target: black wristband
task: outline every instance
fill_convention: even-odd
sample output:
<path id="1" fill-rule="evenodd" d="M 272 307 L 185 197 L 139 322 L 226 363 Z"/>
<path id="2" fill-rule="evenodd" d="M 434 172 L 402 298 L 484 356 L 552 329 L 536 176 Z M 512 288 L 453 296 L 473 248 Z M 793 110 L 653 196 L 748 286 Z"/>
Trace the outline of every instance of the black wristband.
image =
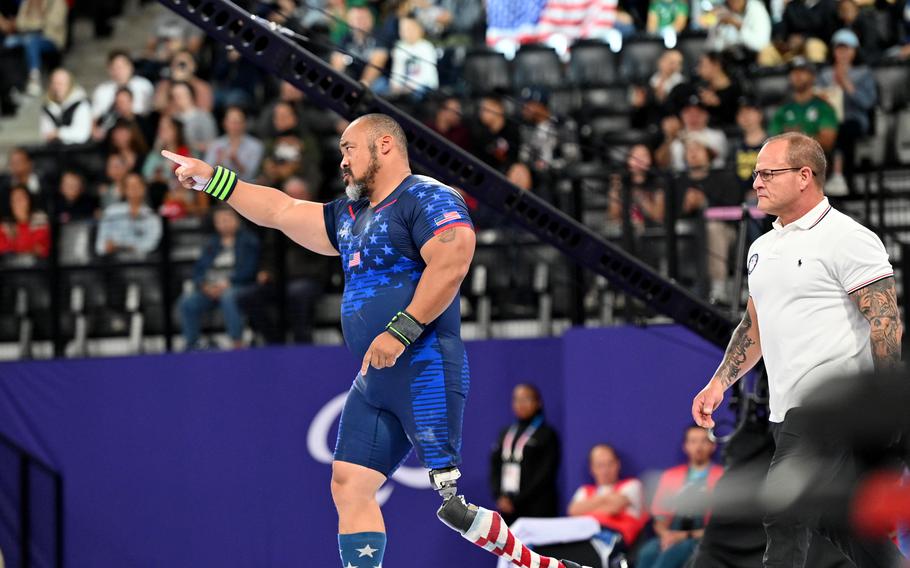
<path id="1" fill-rule="evenodd" d="M 399 311 L 387 325 L 386 329 L 390 334 L 401 342 L 405 347 L 409 346 L 420 337 L 426 327 L 421 324 L 412 316 L 405 311 Z"/>
<path id="2" fill-rule="evenodd" d="M 214 174 L 206 186 L 203 191 L 213 197 L 222 201 L 226 201 L 230 196 L 237 184 L 238 180 L 236 173 L 221 166 L 217 166 L 214 170 Z"/>

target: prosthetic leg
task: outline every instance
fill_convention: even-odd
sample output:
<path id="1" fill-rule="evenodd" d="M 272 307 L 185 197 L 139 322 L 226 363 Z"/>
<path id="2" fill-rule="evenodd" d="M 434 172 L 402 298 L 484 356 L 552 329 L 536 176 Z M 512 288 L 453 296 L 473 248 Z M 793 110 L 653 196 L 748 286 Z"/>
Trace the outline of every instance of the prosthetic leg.
<path id="1" fill-rule="evenodd" d="M 457 481 L 461 475 L 457 467 L 429 471 L 431 483 L 443 499 L 443 503 L 437 512 L 437 517 L 445 524 L 462 535 L 466 539 L 500 557 L 506 558 L 514 564 L 523 568 L 584 568 L 573 562 L 540 556 L 517 539 L 498 513 L 466 502 L 465 498 L 457 494 Z"/>

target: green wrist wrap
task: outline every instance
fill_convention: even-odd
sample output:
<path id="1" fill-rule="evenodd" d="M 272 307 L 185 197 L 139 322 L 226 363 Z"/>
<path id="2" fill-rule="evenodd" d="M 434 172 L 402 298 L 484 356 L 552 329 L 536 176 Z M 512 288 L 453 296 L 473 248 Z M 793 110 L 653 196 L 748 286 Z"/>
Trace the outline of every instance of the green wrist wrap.
<path id="1" fill-rule="evenodd" d="M 390 334 L 401 342 L 405 347 L 409 346 L 420 337 L 426 327 L 421 324 L 412 316 L 405 311 L 399 311 L 387 325 L 386 329 Z"/>
<path id="2" fill-rule="evenodd" d="M 204 192 L 221 201 L 227 201 L 239 181 L 236 173 L 220 166 L 217 166 L 211 179 L 203 190 Z"/>

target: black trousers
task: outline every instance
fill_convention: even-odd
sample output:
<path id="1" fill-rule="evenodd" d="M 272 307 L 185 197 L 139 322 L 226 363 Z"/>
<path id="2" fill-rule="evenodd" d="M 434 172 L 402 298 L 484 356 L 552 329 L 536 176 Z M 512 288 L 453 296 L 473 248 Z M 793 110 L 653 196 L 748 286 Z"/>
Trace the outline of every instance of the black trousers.
<path id="1" fill-rule="evenodd" d="M 859 568 L 892 568 L 899 565 L 900 555 L 891 542 L 886 540 L 871 541 L 859 538 L 846 528 L 842 519 L 837 520 L 820 516 L 809 498 L 804 506 L 790 508 L 779 514 L 767 514 L 764 520 L 767 543 L 763 561 L 764 568 L 805 568 L 813 530 L 828 539 Z M 798 408 L 789 411 L 782 423 L 771 423 L 771 431 L 776 445 L 765 483 L 770 491 L 781 494 L 793 491 L 806 495 L 832 488 L 852 487 L 854 482 L 863 474 L 862 465 L 851 449 L 833 444 L 822 449 L 805 442 L 806 423 Z"/>

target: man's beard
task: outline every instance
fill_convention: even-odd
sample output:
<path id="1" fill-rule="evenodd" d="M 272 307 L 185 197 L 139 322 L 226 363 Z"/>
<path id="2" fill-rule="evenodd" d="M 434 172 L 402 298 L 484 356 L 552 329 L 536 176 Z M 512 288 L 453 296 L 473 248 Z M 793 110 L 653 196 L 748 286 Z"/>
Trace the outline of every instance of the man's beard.
<path id="1" fill-rule="evenodd" d="M 367 170 L 363 176 L 356 179 L 350 169 L 346 169 L 342 172 L 349 176 L 350 182 L 345 189 L 346 195 L 353 201 L 357 201 L 363 198 L 368 198 L 373 194 L 375 178 L 380 166 L 377 158 L 377 154 L 375 148 L 370 148 L 370 160 Z"/>

